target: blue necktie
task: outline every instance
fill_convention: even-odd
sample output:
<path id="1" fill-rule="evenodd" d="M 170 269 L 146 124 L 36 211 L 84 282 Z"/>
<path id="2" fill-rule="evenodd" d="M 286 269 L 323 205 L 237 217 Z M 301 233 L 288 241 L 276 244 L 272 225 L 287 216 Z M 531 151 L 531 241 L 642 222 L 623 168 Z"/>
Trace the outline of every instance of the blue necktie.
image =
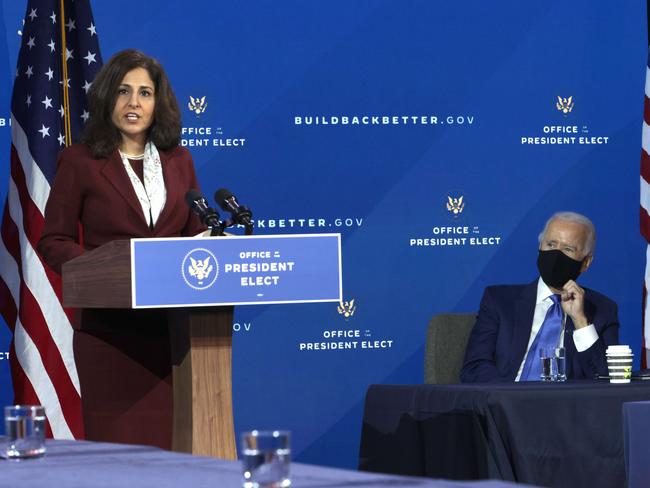
<path id="1" fill-rule="evenodd" d="M 554 294 L 550 297 L 554 304 L 548 310 L 544 320 L 528 352 L 521 375 L 520 381 L 540 381 L 541 373 L 541 367 L 540 352 L 541 348 L 557 348 L 562 328 L 563 313 L 559 296 Z"/>

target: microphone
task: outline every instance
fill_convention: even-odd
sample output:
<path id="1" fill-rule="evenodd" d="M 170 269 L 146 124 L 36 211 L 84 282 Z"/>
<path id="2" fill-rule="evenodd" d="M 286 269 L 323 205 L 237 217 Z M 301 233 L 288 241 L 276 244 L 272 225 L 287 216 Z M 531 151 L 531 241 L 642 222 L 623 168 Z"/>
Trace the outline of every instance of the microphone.
<path id="1" fill-rule="evenodd" d="M 236 223 L 244 226 L 248 228 L 252 228 L 252 219 L 251 221 L 252 214 L 251 210 L 245 206 L 239 205 L 236 198 L 229 190 L 222 188 L 217 191 L 214 196 L 215 200 L 221 209 L 227 212 L 231 213 Z"/>
<path id="2" fill-rule="evenodd" d="M 195 214 L 198 215 L 202 223 L 212 229 L 211 235 L 222 235 L 223 230 L 219 215 L 216 210 L 208 206 L 207 200 L 195 189 L 190 189 L 185 195 L 185 200 Z"/>

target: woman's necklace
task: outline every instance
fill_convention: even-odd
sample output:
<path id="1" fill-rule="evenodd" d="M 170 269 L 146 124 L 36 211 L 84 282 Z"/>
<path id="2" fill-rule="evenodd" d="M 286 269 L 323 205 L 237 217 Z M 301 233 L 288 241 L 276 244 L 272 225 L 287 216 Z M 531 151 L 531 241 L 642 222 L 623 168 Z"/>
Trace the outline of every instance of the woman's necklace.
<path id="1" fill-rule="evenodd" d="M 120 150 L 119 151 L 121 156 L 128 158 L 126 159 L 139 160 L 144 159 L 145 153 L 143 152 L 142 154 L 138 155 L 132 155 L 125 153 Z"/>

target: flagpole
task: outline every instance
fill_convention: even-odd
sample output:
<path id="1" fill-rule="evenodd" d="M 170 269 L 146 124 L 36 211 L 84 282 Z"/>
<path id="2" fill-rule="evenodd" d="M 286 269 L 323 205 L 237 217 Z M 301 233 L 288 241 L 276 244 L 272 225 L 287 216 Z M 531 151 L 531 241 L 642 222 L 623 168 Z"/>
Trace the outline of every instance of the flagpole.
<path id="1" fill-rule="evenodd" d="M 63 89 L 64 125 L 65 147 L 69 146 L 72 142 L 72 138 L 70 120 L 70 105 L 68 89 L 68 75 L 66 54 L 67 48 L 66 44 L 65 21 L 64 0 L 60 0 L 60 21 L 61 25 L 62 67 L 63 77 L 62 81 Z"/>

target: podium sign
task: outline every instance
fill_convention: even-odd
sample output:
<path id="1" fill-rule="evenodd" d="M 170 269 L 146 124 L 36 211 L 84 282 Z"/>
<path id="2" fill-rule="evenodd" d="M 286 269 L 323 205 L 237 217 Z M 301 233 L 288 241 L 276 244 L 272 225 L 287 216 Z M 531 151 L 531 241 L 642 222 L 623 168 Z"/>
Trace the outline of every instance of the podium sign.
<path id="1" fill-rule="evenodd" d="M 132 308 L 150 308 L 222 305 L 265 304 L 315 302 L 338 302 L 342 300 L 340 234 L 302 234 L 296 235 L 252 236 L 226 236 L 215 238 L 175 238 L 131 239 Z"/>

